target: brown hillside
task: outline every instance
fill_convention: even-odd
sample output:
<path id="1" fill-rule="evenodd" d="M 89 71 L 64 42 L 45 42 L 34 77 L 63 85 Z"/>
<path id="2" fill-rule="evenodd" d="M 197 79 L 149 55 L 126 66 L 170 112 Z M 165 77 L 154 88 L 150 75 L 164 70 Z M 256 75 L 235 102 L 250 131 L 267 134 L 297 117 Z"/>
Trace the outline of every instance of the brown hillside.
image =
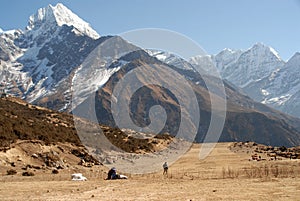
<path id="1" fill-rule="evenodd" d="M 74 124 L 74 120 L 72 115 L 66 113 L 62 113 L 29 104 L 22 100 L 10 97 L 1 99 L 0 100 L 0 147 L 9 147 L 10 145 L 18 140 L 38 140 L 44 142 L 45 144 L 70 143 L 74 144 L 76 146 L 81 147 L 82 145 L 81 141 L 78 136 Z M 172 137 L 166 135 L 141 138 L 135 138 L 132 136 L 130 131 L 123 131 L 117 128 L 113 128 L 105 125 L 99 125 L 105 136 L 112 144 L 126 152 L 143 153 L 157 151 L 157 144 L 164 144 L 172 140 Z M 93 126 L 94 124 L 83 119 L 80 120 L 89 126 Z M 87 127 L 87 134 L 89 130 L 91 128 Z"/>
<path id="2" fill-rule="evenodd" d="M 0 140 L 1 138 L 0 146 L 7 146 L 18 139 L 23 140 L 40 140 L 46 143 L 64 142 L 68 142 L 73 143 L 77 145 L 81 144 L 79 139 L 74 128 L 72 116 L 67 114 L 57 112 L 45 109 L 32 105 L 26 103 L 18 99 L 12 98 L 6 98 L 4 99 L 0 99 Z"/>

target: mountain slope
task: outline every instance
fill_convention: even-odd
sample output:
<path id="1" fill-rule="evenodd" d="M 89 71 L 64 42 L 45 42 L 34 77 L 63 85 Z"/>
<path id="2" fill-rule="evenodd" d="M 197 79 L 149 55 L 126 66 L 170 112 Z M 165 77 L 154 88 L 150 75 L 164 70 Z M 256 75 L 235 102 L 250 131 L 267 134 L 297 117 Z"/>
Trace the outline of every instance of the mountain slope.
<path id="1" fill-rule="evenodd" d="M 281 69 L 277 71 L 269 77 L 269 81 L 267 85 L 262 89 L 264 92 L 264 98 L 263 102 L 295 116 L 300 116 L 300 104 L 299 100 L 300 94 L 300 53 L 296 53 Z"/>
<path id="2" fill-rule="evenodd" d="M 198 56 L 191 58 L 191 62 L 196 66 L 203 66 L 209 73 L 210 66 L 214 65 L 218 68 L 223 79 L 227 80 L 243 90 L 248 95 L 255 100 L 273 107 L 279 110 L 297 117 L 300 117 L 299 111 L 300 108 L 298 99 L 300 91 L 299 84 L 300 80 L 298 75 L 299 73 L 299 68 L 300 64 L 299 53 L 296 53 L 289 61 L 285 62 L 281 59 L 277 52 L 272 48 L 260 43 L 259 43 L 245 51 L 239 50 L 233 51 L 235 50 L 226 49 L 214 56 L 206 56 L 209 61 L 203 61 L 203 56 Z"/>
<path id="3" fill-rule="evenodd" d="M 0 99 L 0 114 L 1 124 L 0 128 L 1 130 L 0 134 L 1 142 L 0 146 L 9 146 L 10 143 L 19 139 L 22 140 L 40 140 L 46 143 L 65 142 L 73 143 L 77 145 L 81 145 L 80 139 L 78 137 L 74 128 L 73 119 L 71 115 L 60 113 L 54 111 L 29 104 L 19 99 L 13 98 L 7 98 L 5 99 Z"/>
<path id="4" fill-rule="evenodd" d="M 300 123 L 299 119 L 289 117 L 285 115 L 252 100 L 248 97 L 241 94 L 229 85 L 225 83 L 225 87 L 227 96 L 227 115 L 226 120 L 220 141 L 254 141 L 266 144 L 280 146 L 278 145 L 292 146 L 300 143 L 300 134 L 298 130 L 290 124 L 293 120 L 295 125 Z M 85 111 L 92 111 L 95 105 L 96 114 L 99 122 L 113 126 L 116 126 L 114 118 L 111 109 L 112 97 L 113 91 L 119 81 L 130 71 L 132 75 L 134 69 L 147 66 L 149 67 L 148 71 L 151 71 L 151 66 L 156 66 L 171 68 L 182 74 L 188 79 L 196 94 L 199 103 L 201 120 L 195 141 L 202 142 L 204 138 L 210 123 L 211 112 L 210 107 L 210 97 L 201 76 L 189 69 L 176 68 L 153 58 L 144 51 L 140 50 L 129 54 L 128 56 L 122 57 L 122 60 L 129 58 L 133 58 L 124 66 L 118 71 L 111 76 L 107 83 L 96 92 L 95 95 L 91 96 L 75 109 L 75 114 L 86 114 L 88 119 L 89 112 Z M 141 82 L 144 87 L 133 93 L 131 86 L 126 86 L 127 95 L 134 94 L 134 97 L 122 97 L 130 101 L 130 116 L 137 125 L 144 127 L 150 123 L 149 114 L 150 108 L 155 105 L 161 105 L 166 111 L 168 117 L 166 123 L 161 132 L 168 132 L 172 135 L 176 135 L 181 122 L 180 115 L 180 106 L 176 98 L 170 91 L 159 86 L 147 85 L 145 78 L 141 75 L 134 75 L 137 79 L 137 83 Z M 157 74 L 156 80 L 164 80 L 166 76 Z M 192 129 L 195 125 L 190 120 L 188 130 Z M 176 85 L 176 81 L 168 80 L 171 85 Z M 214 83 L 213 76 L 207 79 Z M 122 121 L 128 121 L 124 118 Z"/>

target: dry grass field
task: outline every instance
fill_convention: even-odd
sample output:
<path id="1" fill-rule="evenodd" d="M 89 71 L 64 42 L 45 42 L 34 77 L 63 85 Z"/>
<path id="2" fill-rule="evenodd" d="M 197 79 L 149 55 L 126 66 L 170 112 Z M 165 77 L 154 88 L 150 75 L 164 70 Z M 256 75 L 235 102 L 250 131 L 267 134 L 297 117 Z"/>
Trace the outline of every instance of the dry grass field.
<path id="1" fill-rule="evenodd" d="M 106 176 L 107 168 L 103 166 L 95 166 L 91 168 L 87 168 L 80 166 L 74 166 L 59 171 L 59 174 L 52 174 L 50 170 L 35 170 L 35 176 L 29 177 L 22 176 L 19 172 L 15 175 L 6 175 L 7 167 L 1 166 L 0 189 L 0 200 L 4 201 L 9 200 L 124 200 L 232 200 L 300 200 L 300 159 L 293 159 L 279 158 L 279 160 L 270 160 L 263 155 L 261 156 L 267 160 L 256 161 L 250 160 L 254 150 L 244 148 L 238 149 L 228 149 L 232 143 L 219 143 L 213 151 L 205 160 L 198 160 L 199 150 L 201 145 L 196 144 L 180 159 L 170 166 L 168 177 L 162 175 L 162 171 L 153 174 L 135 175 L 129 175 L 129 180 L 103 180 Z M 71 173 L 79 172 L 88 178 L 88 181 L 71 181 Z"/>

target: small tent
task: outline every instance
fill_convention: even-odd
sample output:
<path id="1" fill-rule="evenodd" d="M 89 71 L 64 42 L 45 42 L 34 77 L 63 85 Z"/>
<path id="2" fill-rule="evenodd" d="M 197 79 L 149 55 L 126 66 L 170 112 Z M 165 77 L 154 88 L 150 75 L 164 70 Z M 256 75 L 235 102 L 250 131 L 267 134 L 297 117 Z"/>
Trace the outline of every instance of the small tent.
<path id="1" fill-rule="evenodd" d="M 74 175 L 73 173 L 71 177 L 72 181 L 85 181 L 88 179 L 85 177 L 80 173 L 75 173 Z"/>

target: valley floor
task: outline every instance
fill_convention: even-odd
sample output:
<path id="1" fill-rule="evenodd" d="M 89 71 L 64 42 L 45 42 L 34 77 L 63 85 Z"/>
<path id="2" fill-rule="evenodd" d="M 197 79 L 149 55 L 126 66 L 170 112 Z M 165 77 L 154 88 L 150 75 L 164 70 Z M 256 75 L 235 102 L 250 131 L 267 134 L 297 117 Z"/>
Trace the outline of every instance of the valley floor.
<path id="1" fill-rule="evenodd" d="M 55 175 L 50 172 L 36 172 L 36 175 L 32 177 L 24 177 L 20 175 L 4 175 L 3 170 L 0 179 L 0 200 L 194 200 L 299 200 L 300 196 L 300 159 L 289 160 L 291 159 L 257 161 L 249 160 L 251 157 L 251 150 L 245 149 L 231 151 L 229 148 L 230 143 L 219 143 L 213 151 L 205 160 L 198 160 L 199 149 L 201 145 L 195 144 L 190 151 L 175 163 L 170 166 L 168 177 L 164 177 L 161 172 L 152 174 L 136 175 L 129 175 L 129 180 L 112 180 L 110 181 L 104 180 L 107 170 L 104 166 L 95 166 L 91 168 L 66 169 Z M 79 171 L 88 178 L 88 181 L 70 181 L 70 175 L 75 171 Z"/>

